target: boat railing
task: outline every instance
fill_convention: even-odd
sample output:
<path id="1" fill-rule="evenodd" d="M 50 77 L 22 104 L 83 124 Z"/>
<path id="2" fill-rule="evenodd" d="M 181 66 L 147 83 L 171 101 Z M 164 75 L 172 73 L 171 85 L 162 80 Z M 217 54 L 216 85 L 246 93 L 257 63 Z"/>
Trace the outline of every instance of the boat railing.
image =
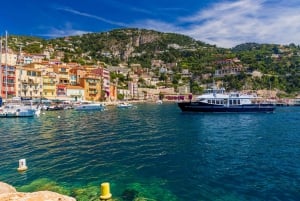
<path id="1" fill-rule="evenodd" d="M 210 89 L 205 89 L 204 92 L 206 94 L 224 94 L 225 92 L 225 88 L 208 88 Z"/>

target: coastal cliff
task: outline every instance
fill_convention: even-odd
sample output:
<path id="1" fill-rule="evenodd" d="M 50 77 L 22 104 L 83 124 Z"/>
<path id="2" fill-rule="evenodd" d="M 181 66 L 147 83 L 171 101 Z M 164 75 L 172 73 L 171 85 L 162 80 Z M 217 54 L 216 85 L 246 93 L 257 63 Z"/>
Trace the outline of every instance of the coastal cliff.
<path id="1" fill-rule="evenodd" d="M 74 198 L 59 194 L 54 192 L 48 191 L 43 191 L 28 193 L 21 192 L 17 192 L 15 188 L 12 186 L 2 182 L 0 182 L 0 201 L 43 201 L 47 200 L 56 201 L 76 201 L 76 199 Z"/>

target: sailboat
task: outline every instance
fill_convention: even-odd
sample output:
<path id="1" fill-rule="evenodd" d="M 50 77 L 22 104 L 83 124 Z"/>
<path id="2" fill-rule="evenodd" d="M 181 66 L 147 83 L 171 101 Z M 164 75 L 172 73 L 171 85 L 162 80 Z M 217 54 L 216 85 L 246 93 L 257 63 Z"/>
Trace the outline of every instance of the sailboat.
<path id="1" fill-rule="evenodd" d="M 7 69 L 7 33 L 6 31 L 5 50 L 5 99 L 5 103 L 6 104 L 2 105 L 2 97 L 0 97 L 0 103 L 1 101 L 0 108 L 0 118 L 3 117 L 32 117 L 40 114 L 40 109 L 42 109 L 38 107 L 34 107 L 31 102 L 28 104 L 23 103 L 21 98 L 19 97 L 15 97 L 10 100 L 8 100 L 7 95 L 8 90 L 7 89 L 8 78 Z M 2 90 L 3 86 L 2 79 L 3 81 L 2 70 L 2 38 L 1 36 L 0 47 L 0 54 L 1 52 L 0 59 L 0 67 L 1 65 L 0 74 L 0 81 L 1 79 L 0 86 L 0 91 L 2 96 Z"/>
<path id="2" fill-rule="evenodd" d="M 3 117 L 32 117 L 40 114 L 40 108 L 36 107 L 35 108 L 32 104 L 28 105 L 22 103 L 21 98 L 17 97 L 14 97 L 14 98 L 5 104 L 4 106 L 0 107 L 0 118 Z"/>

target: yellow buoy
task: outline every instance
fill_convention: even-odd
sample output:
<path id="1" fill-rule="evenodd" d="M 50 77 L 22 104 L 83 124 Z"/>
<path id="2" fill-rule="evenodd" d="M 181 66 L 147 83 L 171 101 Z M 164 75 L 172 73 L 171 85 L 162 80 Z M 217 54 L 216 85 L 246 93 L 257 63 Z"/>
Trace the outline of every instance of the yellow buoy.
<path id="1" fill-rule="evenodd" d="M 20 159 L 19 162 L 19 167 L 16 169 L 21 172 L 23 171 L 25 171 L 29 168 L 26 166 L 26 159 Z"/>
<path id="2" fill-rule="evenodd" d="M 103 200 L 107 200 L 111 198 L 112 196 L 112 194 L 110 192 L 110 184 L 107 182 L 103 183 L 101 185 L 101 192 L 100 199 Z"/>

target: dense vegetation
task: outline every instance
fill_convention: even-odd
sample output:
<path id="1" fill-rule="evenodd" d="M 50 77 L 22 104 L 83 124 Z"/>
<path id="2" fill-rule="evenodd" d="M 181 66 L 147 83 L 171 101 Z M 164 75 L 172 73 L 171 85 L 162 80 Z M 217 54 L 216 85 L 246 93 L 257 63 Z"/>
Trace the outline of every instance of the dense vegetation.
<path id="1" fill-rule="evenodd" d="M 100 61 L 104 62 L 108 65 L 117 65 L 121 63 L 129 65 L 139 63 L 144 68 L 146 68 L 161 80 L 163 85 L 178 87 L 185 84 L 190 84 L 192 91 L 196 93 L 202 90 L 202 85 L 210 83 L 214 80 L 219 81 L 229 90 L 254 89 L 274 89 L 279 90 L 290 95 L 296 95 L 300 90 L 300 47 L 293 44 L 287 45 L 247 43 L 239 45 L 231 49 L 220 48 L 198 41 L 186 36 L 172 33 L 163 33 L 150 30 L 132 29 L 117 29 L 109 32 L 97 33 L 92 33 L 76 36 L 46 40 L 41 38 L 21 36 L 11 36 L 9 40 L 10 47 L 16 51 L 19 51 L 21 44 L 24 51 L 30 53 L 42 53 L 47 49 L 51 54 L 51 58 L 55 58 L 59 53 L 63 53 L 63 62 L 77 62 L 83 64 L 95 64 Z M 227 75 L 219 77 L 214 76 L 216 70 L 225 67 L 217 61 L 238 58 L 243 67 L 242 71 L 235 75 Z M 150 65 L 153 59 L 160 60 L 167 64 L 173 64 L 168 67 L 168 72 L 162 72 Z M 188 69 L 191 74 L 188 76 L 182 76 L 182 69 Z M 252 71 L 259 71 L 261 76 L 252 76 Z M 143 80 L 139 80 L 143 84 Z"/>

